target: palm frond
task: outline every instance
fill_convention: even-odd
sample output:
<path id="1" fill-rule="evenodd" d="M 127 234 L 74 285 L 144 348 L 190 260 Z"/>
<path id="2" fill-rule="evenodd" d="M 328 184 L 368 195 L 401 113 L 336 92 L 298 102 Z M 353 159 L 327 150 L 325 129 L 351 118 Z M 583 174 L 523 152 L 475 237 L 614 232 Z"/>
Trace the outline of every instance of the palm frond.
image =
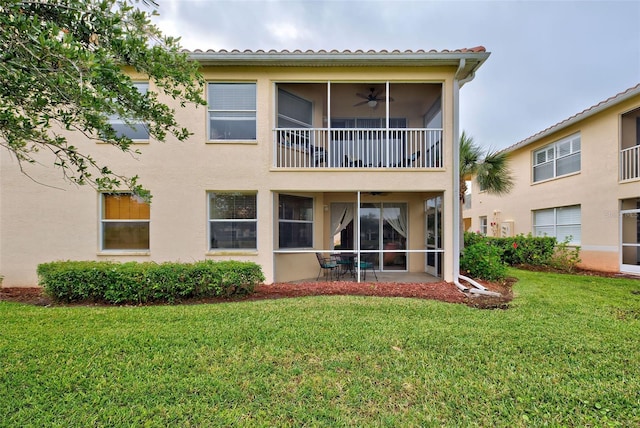
<path id="1" fill-rule="evenodd" d="M 463 131 L 460 137 L 460 174 L 462 181 L 473 176 L 476 172 L 477 166 L 482 154 L 481 148 L 474 143 L 473 137 L 469 136 Z"/>
<path id="2" fill-rule="evenodd" d="M 503 195 L 508 193 L 512 190 L 514 183 L 508 163 L 509 159 L 507 152 L 489 152 L 479 164 L 476 170 L 476 180 L 482 189 L 492 194 L 499 195 Z"/>

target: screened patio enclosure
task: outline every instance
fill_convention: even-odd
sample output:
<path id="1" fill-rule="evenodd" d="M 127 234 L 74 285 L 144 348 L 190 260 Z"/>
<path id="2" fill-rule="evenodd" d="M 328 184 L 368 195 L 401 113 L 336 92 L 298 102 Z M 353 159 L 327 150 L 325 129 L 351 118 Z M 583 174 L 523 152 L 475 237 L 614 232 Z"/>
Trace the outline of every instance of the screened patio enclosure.
<path id="1" fill-rule="evenodd" d="M 622 207 L 620 214 L 621 235 L 622 239 L 621 246 L 621 264 L 620 268 L 621 272 L 626 272 L 636 274 L 640 274 L 640 198 L 624 200 L 621 202 Z"/>
<path id="2" fill-rule="evenodd" d="M 384 82 L 342 83 L 327 82 L 323 83 L 276 83 L 276 127 L 273 132 L 273 167 L 280 168 L 324 169 L 329 168 L 443 168 L 441 83 L 406 83 Z"/>
<path id="3" fill-rule="evenodd" d="M 415 193 L 391 192 L 378 196 L 376 191 L 350 193 L 323 194 L 321 206 L 312 208 L 313 199 L 283 194 L 278 194 L 278 225 L 275 230 L 278 246 L 274 251 L 276 272 L 280 271 L 280 276 L 285 274 L 284 269 L 299 270 L 298 279 L 316 277 L 315 253 L 320 252 L 325 257 L 350 256 L 357 268 L 358 260 L 372 263 L 376 272 L 421 272 L 440 278 L 443 274 L 444 241 L 443 236 L 442 194 L 435 193 L 431 196 Z M 296 212 L 292 204 L 298 204 L 300 212 Z M 358 280 L 357 274 L 352 276 L 353 280 Z M 301 267 L 307 265 L 306 271 Z"/>

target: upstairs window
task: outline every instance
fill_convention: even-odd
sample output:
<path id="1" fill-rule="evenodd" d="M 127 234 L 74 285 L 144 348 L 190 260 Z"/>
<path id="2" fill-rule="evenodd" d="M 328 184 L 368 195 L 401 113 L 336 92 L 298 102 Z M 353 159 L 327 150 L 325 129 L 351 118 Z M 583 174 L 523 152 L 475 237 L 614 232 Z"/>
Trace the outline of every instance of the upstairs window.
<path id="1" fill-rule="evenodd" d="M 150 205 L 129 193 L 106 193 L 102 195 L 101 220 L 101 250 L 110 251 L 149 251 Z"/>
<path id="2" fill-rule="evenodd" d="M 118 115 L 109 115 L 109 122 L 118 136 L 124 136 L 129 138 L 134 141 L 139 140 L 149 140 L 149 132 L 147 127 L 144 122 L 128 120 L 128 122 Z M 148 92 L 149 84 L 146 82 L 134 82 L 133 85 L 140 93 L 144 95 Z"/>
<path id="3" fill-rule="evenodd" d="M 208 90 L 209 140 L 256 140 L 256 83 L 208 83 Z"/>
<path id="4" fill-rule="evenodd" d="M 278 89 L 278 128 L 312 128 L 312 123 L 313 107 L 312 102 L 297 96 L 281 89 Z"/>
<path id="5" fill-rule="evenodd" d="M 313 246 L 313 199 L 311 198 L 280 194 L 279 199 L 279 248 L 309 248 Z"/>
<path id="6" fill-rule="evenodd" d="M 580 135 L 576 134 L 537 150 L 533 154 L 533 181 L 538 182 L 580 171 L 581 165 L 581 146 Z"/>

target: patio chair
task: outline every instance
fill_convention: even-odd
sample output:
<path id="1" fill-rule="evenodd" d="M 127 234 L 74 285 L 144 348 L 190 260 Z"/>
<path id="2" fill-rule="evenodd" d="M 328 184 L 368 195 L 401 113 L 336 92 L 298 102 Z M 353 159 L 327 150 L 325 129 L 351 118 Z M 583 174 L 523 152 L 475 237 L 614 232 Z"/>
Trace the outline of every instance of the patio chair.
<path id="1" fill-rule="evenodd" d="M 363 276 L 363 280 L 367 281 L 366 280 L 366 274 L 367 270 L 371 270 L 373 273 L 377 283 L 378 281 L 377 275 L 376 273 L 375 266 L 374 262 L 370 261 L 371 254 L 366 256 L 361 256 L 360 261 L 359 268 L 364 272 Z"/>
<path id="2" fill-rule="evenodd" d="M 329 257 L 324 257 L 321 253 L 317 252 L 316 255 L 320 268 L 316 281 L 319 280 L 320 275 L 324 272 L 325 276 L 329 275 L 330 281 L 333 277 L 334 273 L 338 276 L 337 268 L 338 270 L 338 266 L 337 262 Z"/>
<path id="3" fill-rule="evenodd" d="M 352 278 L 354 275 L 354 266 L 356 254 L 354 253 L 342 253 L 334 255 L 336 262 L 339 268 L 337 271 L 338 278 L 346 276 L 348 273 Z"/>
<path id="4" fill-rule="evenodd" d="M 404 159 L 403 159 L 398 163 L 394 164 L 393 167 L 408 167 L 413 166 L 415 162 L 419 160 L 421 153 L 419 150 L 415 152 L 409 157 Z"/>
<path id="5" fill-rule="evenodd" d="M 314 166 L 319 166 L 321 162 L 322 164 L 327 165 L 327 153 L 326 153 L 324 148 L 322 147 L 317 147 L 313 145 L 310 145 L 310 152 L 312 153 L 314 160 Z"/>

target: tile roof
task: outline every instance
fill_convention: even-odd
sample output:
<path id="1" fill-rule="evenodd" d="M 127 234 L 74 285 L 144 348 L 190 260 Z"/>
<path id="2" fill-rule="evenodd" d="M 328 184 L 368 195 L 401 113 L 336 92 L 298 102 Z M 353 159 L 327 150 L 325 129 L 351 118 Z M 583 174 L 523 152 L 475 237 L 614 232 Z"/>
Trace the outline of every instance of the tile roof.
<path id="1" fill-rule="evenodd" d="M 391 50 L 367 50 L 344 51 L 333 50 L 329 51 L 297 50 L 290 51 L 238 50 L 206 50 L 182 51 L 188 54 L 191 59 L 198 61 L 202 64 L 219 67 L 226 66 L 274 66 L 297 67 L 369 67 L 373 65 L 391 67 L 402 67 L 411 66 L 428 67 L 441 66 L 457 68 L 456 78 L 463 84 L 473 78 L 477 70 L 486 60 L 490 54 L 482 45 L 476 47 L 442 51 L 432 50 Z"/>
<path id="2" fill-rule="evenodd" d="M 588 108 L 529 137 L 506 148 L 501 151 L 510 152 L 535 142 L 552 133 L 559 131 L 600 112 L 608 108 L 624 101 L 636 95 L 640 94 L 640 84 L 637 85 L 604 100 Z"/>
<path id="3" fill-rule="evenodd" d="M 294 51 L 284 50 L 279 51 L 275 50 L 264 51 L 266 50 L 237 50 L 239 49 L 228 50 L 222 49 L 217 51 L 210 49 L 204 51 L 200 49 L 190 50 L 183 50 L 183 52 L 190 53 L 200 53 L 204 52 L 211 53 L 230 53 L 253 54 L 332 54 L 340 55 L 341 54 L 411 54 L 434 53 L 467 53 L 472 52 L 476 53 L 481 52 L 486 52 L 485 46 L 478 46 L 470 48 L 465 48 L 450 50 L 445 49 L 440 51 L 436 50 L 403 50 L 405 51 L 395 50 L 390 51 L 386 50 L 382 50 L 378 51 L 374 50 L 357 50 L 353 51 L 349 50 L 329 50 L 331 51 L 321 50 L 316 51 L 312 50 L 292 50 Z"/>

